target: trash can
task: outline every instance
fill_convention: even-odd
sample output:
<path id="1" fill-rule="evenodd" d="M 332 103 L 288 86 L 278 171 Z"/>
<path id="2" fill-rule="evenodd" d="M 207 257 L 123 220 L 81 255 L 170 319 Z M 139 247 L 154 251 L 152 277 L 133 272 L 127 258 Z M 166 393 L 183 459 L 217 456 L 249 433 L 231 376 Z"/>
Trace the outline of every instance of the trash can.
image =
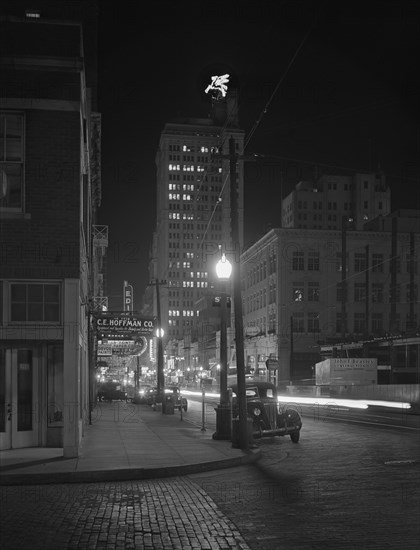
<path id="1" fill-rule="evenodd" d="M 239 447 L 239 418 L 237 417 L 232 419 L 231 439 L 232 443 L 232 447 L 237 448 Z M 248 443 L 250 446 L 254 444 L 253 431 L 253 422 L 252 418 L 247 418 L 247 435 Z"/>
<path id="2" fill-rule="evenodd" d="M 165 395 L 163 403 L 163 410 L 164 414 L 174 414 L 175 410 L 174 396 L 170 395 Z"/>

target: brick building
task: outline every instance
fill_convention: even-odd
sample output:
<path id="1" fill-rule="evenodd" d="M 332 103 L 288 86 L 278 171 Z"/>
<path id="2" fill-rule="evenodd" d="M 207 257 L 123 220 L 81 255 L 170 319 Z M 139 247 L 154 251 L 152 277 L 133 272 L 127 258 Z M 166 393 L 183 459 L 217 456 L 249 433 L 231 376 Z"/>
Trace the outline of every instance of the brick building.
<path id="1" fill-rule="evenodd" d="M 94 294 L 103 291 L 98 266 L 102 265 L 101 253 L 94 249 L 92 234 L 100 199 L 100 116 L 96 111 L 96 79 L 95 50 L 85 56 L 84 44 L 94 45 L 96 32 L 94 2 L 88 28 L 89 40 L 83 40 L 82 14 L 75 10 L 76 4 L 65 3 L 61 6 L 45 3 L 47 7 L 39 11 L 1 16 L 0 75 L 1 87 L 0 110 L 0 173 L 1 177 L 0 230 L 0 374 L 1 381 L 0 449 L 39 446 L 62 447 L 64 456 L 77 456 L 93 393 L 92 376 L 92 334 L 90 329 L 91 305 Z M 65 18 L 65 6 L 72 8 L 71 19 L 57 19 L 60 13 Z"/>
<path id="2" fill-rule="evenodd" d="M 244 252 L 241 258 L 243 285 L 243 307 L 245 331 L 245 356 L 248 369 L 259 369 L 259 373 L 278 383 L 299 382 L 311 383 L 313 365 L 320 360 L 320 342 L 351 342 L 419 332 L 420 309 L 418 295 L 418 280 L 419 262 L 417 253 L 420 239 L 419 218 L 411 211 L 399 211 L 371 223 L 364 231 L 348 230 L 300 229 L 281 228 L 272 230 Z M 411 369 L 397 370 L 393 373 L 393 381 L 398 382 L 415 380 L 418 375 L 418 363 L 414 362 Z M 267 373 L 265 360 L 270 357 L 279 360 L 279 367 Z"/>

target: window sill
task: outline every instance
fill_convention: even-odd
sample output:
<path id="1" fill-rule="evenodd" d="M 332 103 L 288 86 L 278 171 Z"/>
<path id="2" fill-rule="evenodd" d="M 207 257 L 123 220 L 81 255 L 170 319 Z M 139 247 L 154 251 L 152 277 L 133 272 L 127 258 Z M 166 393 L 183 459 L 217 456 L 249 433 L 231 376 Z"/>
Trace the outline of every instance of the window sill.
<path id="1" fill-rule="evenodd" d="M 21 220 L 30 220 L 31 218 L 31 214 L 27 213 L 20 212 L 16 212 L 4 210 L 0 210 L 0 219 Z"/>

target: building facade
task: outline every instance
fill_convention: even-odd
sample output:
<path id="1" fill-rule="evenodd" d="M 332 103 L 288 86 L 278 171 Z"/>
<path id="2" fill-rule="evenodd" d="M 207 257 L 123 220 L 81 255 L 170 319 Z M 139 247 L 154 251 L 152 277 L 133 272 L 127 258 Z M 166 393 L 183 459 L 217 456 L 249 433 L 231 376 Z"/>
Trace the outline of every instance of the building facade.
<path id="1" fill-rule="evenodd" d="M 243 155 L 244 133 L 238 128 L 236 97 L 228 95 L 225 100 L 219 100 L 211 119 L 187 119 L 166 124 L 162 132 L 156 157 L 157 177 L 157 219 L 149 270 L 151 279 L 160 281 L 160 312 L 169 359 L 173 354 L 171 350 L 177 349 L 177 342 L 187 338 L 189 351 L 198 336 L 197 330 L 199 313 L 198 302 L 208 294 L 214 295 L 215 268 L 222 251 L 237 257 L 239 262 L 240 252 L 232 250 L 230 229 L 231 223 L 229 140 L 233 137 L 236 155 Z M 238 200 L 240 247 L 243 242 L 243 161 L 239 158 L 236 165 Z M 156 293 L 149 290 L 149 299 L 154 301 L 153 313 L 157 314 Z M 200 325 L 200 334 L 206 330 Z"/>
<path id="2" fill-rule="evenodd" d="M 320 343 L 340 341 L 355 341 L 419 331 L 420 309 L 418 295 L 418 279 L 419 261 L 416 252 L 420 243 L 420 232 L 415 223 L 408 232 L 403 220 L 395 216 L 389 216 L 397 220 L 394 224 L 395 231 L 375 230 L 355 231 L 288 229 L 273 229 L 242 254 L 243 304 L 245 332 L 245 357 L 248 370 L 258 368 L 263 375 L 279 384 L 287 384 L 291 381 L 310 382 L 313 377 L 313 365 L 320 360 Z M 264 372 L 268 357 L 278 360 L 279 366 L 269 372 Z M 399 224 L 406 230 L 398 231 Z"/>
<path id="3" fill-rule="evenodd" d="M 282 202 L 282 227 L 286 228 L 319 229 L 341 229 L 343 215 L 351 222 L 351 228 L 362 231 L 365 223 L 379 216 L 387 216 L 391 211 L 391 197 L 390 190 L 382 173 L 371 173 L 367 174 L 357 173 L 351 176 L 335 175 L 323 175 L 315 183 L 304 181 L 299 182 L 294 189 Z"/>
<path id="4" fill-rule="evenodd" d="M 100 201 L 100 147 L 101 119 L 96 110 L 96 78 L 92 64 L 86 63 L 82 24 L 74 20 L 49 19 L 36 10 L 25 17 L 2 17 L 0 75 L 2 90 L 0 101 L 0 168 L 2 188 L 0 208 L 0 384 L 1 390 L 0 449 L 40 446 L 62 447 L 65 457 L 77 456 L 93 397 L 91 311 L 93 296 L 104 291 L 100 270 L 103 266 L 102 253 L 93 243 L 93 230 Z M 96 30 L 92 25 L 89 29 L 90 44 Z"/>

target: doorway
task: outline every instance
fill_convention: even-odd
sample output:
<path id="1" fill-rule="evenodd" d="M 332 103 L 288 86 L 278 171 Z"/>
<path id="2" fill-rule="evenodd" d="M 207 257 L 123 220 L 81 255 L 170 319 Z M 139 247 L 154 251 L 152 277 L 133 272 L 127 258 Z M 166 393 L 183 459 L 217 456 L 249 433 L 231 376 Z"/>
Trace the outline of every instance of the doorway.
<path id="1" fill-rule="evenodd" d="M 0 348 L 0 450 L 38 446 L 38 429 L 39 419 L 36 414 L 38 399 L 38 377 L 37 358 L 34 349 L 8 348 Z"/>

